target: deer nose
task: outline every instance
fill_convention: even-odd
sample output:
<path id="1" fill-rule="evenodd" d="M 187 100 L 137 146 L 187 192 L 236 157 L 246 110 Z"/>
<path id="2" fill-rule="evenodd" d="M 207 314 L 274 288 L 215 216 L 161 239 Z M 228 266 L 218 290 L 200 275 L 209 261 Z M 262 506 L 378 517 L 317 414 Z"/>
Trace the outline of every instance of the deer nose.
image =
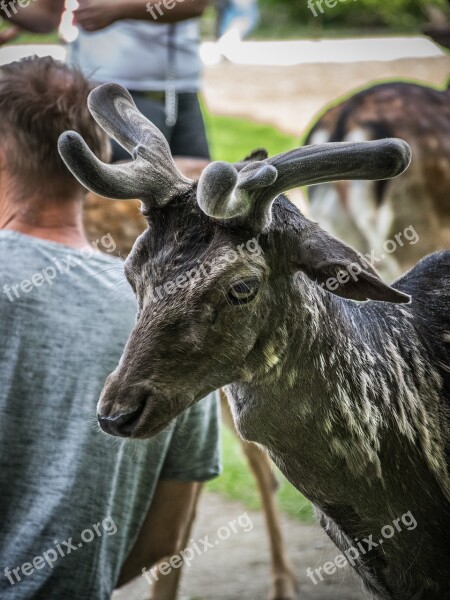
<path id="1" fill-rule="evenodd" d="M 131 434 L 144 410 L 145 402 L 142 402 L 139 407 L 131 411 L 125 412 L 122 411 L 115 415 L 103 416 L 98 413 L 97 414 L 98 423 L 103 431 L 111 435 L 122 437 L 129 437 Z"/>

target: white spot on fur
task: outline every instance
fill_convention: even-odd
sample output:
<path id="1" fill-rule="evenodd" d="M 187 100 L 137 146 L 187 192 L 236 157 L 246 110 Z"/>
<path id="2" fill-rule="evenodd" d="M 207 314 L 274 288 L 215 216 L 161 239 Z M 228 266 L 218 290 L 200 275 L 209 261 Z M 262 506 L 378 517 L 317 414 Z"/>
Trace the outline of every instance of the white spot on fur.
<path id="1" fill-rule="evenodd" d="M 310 138 L 310 143 L 313 145 L 325 143 L 329 142 L 330 136 L 329 132 L 327 130 L 323 129 L 317 129 Z"/>
<path id="2" fill-rule="evenodd" d="M 263 350 L 264 358 L 266 365 L 268 371 L 274 367 L 279 361 L 279 357 L 274 346 L 272 342 L 269 342 Z"/>

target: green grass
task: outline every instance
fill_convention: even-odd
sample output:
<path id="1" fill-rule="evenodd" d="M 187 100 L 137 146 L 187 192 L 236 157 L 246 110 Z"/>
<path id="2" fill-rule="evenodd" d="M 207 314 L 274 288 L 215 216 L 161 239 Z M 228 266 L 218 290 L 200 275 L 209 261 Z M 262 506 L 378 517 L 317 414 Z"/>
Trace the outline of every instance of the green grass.
<path id="1" fill-rule="evenodd" d="M 260 498 L 255 480 L 249 468 L 237 438 L 225 427 L 222 436 L 222 448 L 224 469 L 222 475 L 208 484 L 207 490 L 219 493 L 231 499 L 242 502 L 248 509 L 253 510 L 259 509 L 261 505 Z M 277 478 L 281 484 L 277 496 L 278 504 L 281 510 L 292 517 L 304 522 L 313 522 L 313 514 L 311 504 L 277 471 Z"/>
<path id="2" fill-rule="evenodd" d="M 372 37 L 381 36 L 417 35 L 418 31 L 409 29 L 378 27 L 370 27 L 362 28 L 326 25 L 314 22 L 304 23 L 305 24 L 263 20 L 251 35 L 251 39 L 259 41 L 269 40 L 276 41 L 322 39 L 320 38 L 333 39 L 358 38 L 368 36 Z"/>
<path id="3" fill-rule="evenodd" d="M 231 162 L 240 161 L 257 148 L 266 148 L 270 155 L 281 153 L 292 149 L 298 146 L 299 142 L 297 138 L 282 133 L 269 125 L 257 123 L 243 119 L 212 115 L 204 109 L 203 111 L 213 158 L 217 160 L 222 160 Z"/>

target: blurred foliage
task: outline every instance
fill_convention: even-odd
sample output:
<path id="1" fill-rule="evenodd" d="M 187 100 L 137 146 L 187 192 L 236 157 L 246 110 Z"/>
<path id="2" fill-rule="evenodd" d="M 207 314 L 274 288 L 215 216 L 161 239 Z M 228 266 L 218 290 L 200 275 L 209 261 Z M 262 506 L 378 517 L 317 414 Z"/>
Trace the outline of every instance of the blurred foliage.
<path id="1" fill-rule="evenodd" d="M 59 40 L 57 32 L 46 34 L 39 34 L 24 32 L 14 40 L 14 44 L 55 44 L 59 43 Z"/>
<path id="2" fill-rule="evenodd" d="M 318 30 L 324 27 L 365 28 L 381 28 L 385 27 L 400 30 L 414 30 L 427 21 L 426 6 L 438 7 L 445 12 L 449 11 L 447 0 L 339 0 L 334 8 L 326 7 L 325 0 L 322 0 L 323 14 L 316 6 L 318 0 L 312 0 L 318 16 L 316 18 L 309 8 L 307 0 L 260 0 L 262 11 L 262 18 L 261 27 L 265 28 L 268 23 L 274 24 L 283 22 L 290 23 L 294 21 L 300 25 L 309 27 L 311 31 Z"/>

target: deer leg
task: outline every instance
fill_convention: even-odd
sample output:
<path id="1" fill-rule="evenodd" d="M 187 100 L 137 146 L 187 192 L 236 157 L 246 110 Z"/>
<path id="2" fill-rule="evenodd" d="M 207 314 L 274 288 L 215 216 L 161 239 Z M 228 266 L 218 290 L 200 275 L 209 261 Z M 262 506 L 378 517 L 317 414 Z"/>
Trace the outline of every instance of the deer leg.
<path id="1" fill-rule="evenodd" d="M 178 593 L 181 580 L 182 567 L 176 569 L 172 569 L 167 575 L 159 575 L 159 579 L 153 583 L 150 592 L 149 600 L 176 600 Z M 180 550 L 184 549 L 188 544 L 188 543 L 197 512 L 197 507 L 203 485 L 198 485 L 197 495 L 194 502 L 193 502 L 182 540 Z"/>

